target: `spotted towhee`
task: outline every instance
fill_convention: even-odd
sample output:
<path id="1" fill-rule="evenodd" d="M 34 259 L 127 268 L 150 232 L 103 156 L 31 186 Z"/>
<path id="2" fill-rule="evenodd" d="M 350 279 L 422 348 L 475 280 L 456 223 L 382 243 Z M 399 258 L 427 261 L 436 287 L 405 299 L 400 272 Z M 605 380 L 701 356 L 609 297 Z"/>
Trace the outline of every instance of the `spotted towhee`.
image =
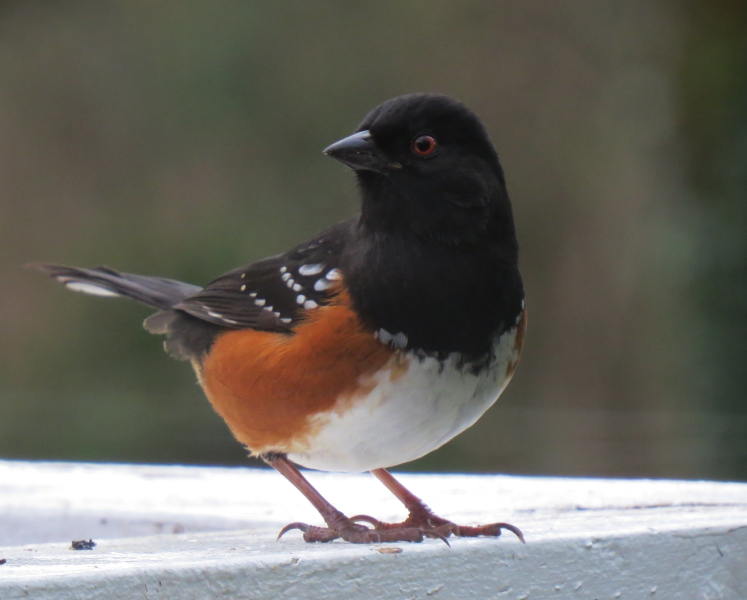
<path id="1" fill-rule="evenodd" d="M 282 530 L 302 529 L 306 541 L 420 541 L 425 537 L 497 535 L 505 528 L 524 538 L 516 527 L 502 523 L 474 527 L 460 526 L 437 516 L 384 469 L 428 454 L 473 424 L 496 400 L 512 377 L 522 346 L 526 321 L 512 210 L 497 155 L 480 120 L 461 103 L 444 95 L 414 94 L 391 99 L 369 113 L 354 134 L 329 146 L 324 152 L 355 170 L 362 199 L 361 214 L 334 226 L 289 251 L 228 272 L 202 288 L 175 280 L 121 273 L 108 268 L 82 269 L 46 264 L 34 265 L 73 290 L 105 296 L 125 296 L 159 309 L 144 322 L 148 331 L 166 336 L 165 347 L 173 357 L 190 360 L 208 398 L 238 440 L 292 482 L 321 513 L 327 528 L 293 522 Z M 407 507 L 410 516 L 402 523 L 384 523 L 363 514 L 348 519 L 325 500 L 290 462 L 315 469 L 353 472 L 370 471 Z"/>

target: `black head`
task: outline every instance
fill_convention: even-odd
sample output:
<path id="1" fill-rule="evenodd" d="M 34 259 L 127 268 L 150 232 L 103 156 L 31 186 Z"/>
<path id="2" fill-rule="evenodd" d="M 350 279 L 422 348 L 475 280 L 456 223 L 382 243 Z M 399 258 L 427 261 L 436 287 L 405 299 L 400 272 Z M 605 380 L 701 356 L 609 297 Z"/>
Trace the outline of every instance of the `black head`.
<path id="1" fill-rule="evenodd" d="M 355 170 L 362 192 L 361 224 L 373 231 L 411 236 L 446 245 L 466 245 L 502 242 L 515 247 L 514 225 L 503 173 L 496 153 L 482 124 L 476 115 L 460 102 L 447 96 L 435 94 L 411 94 L 389 100 L 370 112 L 358 127 L 355 134 L 328 147 L 324 152 Z"/>

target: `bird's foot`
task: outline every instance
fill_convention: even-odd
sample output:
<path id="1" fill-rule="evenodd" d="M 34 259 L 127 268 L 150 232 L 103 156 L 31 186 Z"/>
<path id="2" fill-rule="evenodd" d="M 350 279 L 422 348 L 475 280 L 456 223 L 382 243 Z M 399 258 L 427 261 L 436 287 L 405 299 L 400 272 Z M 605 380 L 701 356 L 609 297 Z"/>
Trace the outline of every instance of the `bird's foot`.
<path id="1" fill-rule="evenodd" d="M 525 543 L 523 534 L 519 528 L 508 523 L 495 523 L 478 526 L 460 526 L 448 520 L 435 515 L 426 505 L 414 507 L 405 521 L 398 523 L 387 523 L 366 515 L 357 515 L 351 518 L 354 523 L 363 522 L 373 525 L 374 531 L 383 532 L 394 530 L 398 531 L 412 529 L 436 534 L 444 539 L 452 535 L 459 537 L 476 537 L 480 536 L 499 537 L 504 529 L 510 531 L 516 535 L 522 543 Z"/>
<path id="2" fill-rule="evenodd" d="M 433 528 L 421 528 L 409 526 L 394 526 L 383 528 L 371 528 L 361 525 L 346 517 L 339 515 L 329 527 L 318 527 L 299 522 L 292 523 L 284 527 L 278 535 L 278 539 L 289 531 L 297 529 L 303 532 L 303 539 L 307 542 L 329 542 L 339 538 L 349 542 L 359 544 L 389 542 L 421 542 L 426 538 L 440 539 L 449 545 L 445 535 Z"/>

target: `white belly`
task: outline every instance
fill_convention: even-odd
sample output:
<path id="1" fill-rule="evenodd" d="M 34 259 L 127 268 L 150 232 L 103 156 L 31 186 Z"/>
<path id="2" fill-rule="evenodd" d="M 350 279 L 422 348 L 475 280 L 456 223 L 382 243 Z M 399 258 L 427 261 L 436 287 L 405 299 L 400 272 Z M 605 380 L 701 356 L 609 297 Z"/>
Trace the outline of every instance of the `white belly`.
<path id="1" fill-rule="evenodd" d="M 359 472 L 389 467 L 419 458 L 441 446 L 473 424 L 495 402 L 510 380 L 520 350 L 516 343 L 517 327 L 499 337 L 494 347 L 494 361 L 474 375 L 468 367 L 460 366 L 457 356 L 441 362 L 434 358 L 419 358 L 411 353 L 397 353 L 386 367 L 369 380 L 360 382 L 365 392 L 353 397 L 339 399 L 334 411 L 313 417 L 313 433 L 304 452 L 288 454 L 291 460 L 305 467 L 328 471 Z"/>

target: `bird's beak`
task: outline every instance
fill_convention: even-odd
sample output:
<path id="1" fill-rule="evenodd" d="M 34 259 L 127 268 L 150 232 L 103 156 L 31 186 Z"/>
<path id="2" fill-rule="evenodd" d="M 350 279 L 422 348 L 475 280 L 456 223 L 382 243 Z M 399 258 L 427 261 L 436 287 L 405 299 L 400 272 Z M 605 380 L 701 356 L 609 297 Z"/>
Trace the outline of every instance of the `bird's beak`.
<path id="1" fill-rule="evenodd" d="M 396 168 L 395 164 L 391 164 L 383 155 L 372 139 L 371 134 L 367 129 L 349 136 L 331 145 L 324 150 L 325 154 L 339 161 L 354 170 L 368 170 L 383 173 L 392 168 Z"/>

